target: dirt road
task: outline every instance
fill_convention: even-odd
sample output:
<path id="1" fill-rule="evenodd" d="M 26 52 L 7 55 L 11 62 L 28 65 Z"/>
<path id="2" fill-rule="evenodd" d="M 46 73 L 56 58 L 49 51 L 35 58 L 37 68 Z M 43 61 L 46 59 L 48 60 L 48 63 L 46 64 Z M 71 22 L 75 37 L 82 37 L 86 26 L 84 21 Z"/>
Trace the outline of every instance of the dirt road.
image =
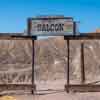
<path id="1" fill-rule="evenodd" d="M 100 100 L 100 93 L 69 93 L 71 94 L 63 93 L 58 93 L 54 94 L 44 95 L 38 96 L 40 95 L 35 96 L 29 95 L 25 95 L 15 96 L 17 100 Z"/>

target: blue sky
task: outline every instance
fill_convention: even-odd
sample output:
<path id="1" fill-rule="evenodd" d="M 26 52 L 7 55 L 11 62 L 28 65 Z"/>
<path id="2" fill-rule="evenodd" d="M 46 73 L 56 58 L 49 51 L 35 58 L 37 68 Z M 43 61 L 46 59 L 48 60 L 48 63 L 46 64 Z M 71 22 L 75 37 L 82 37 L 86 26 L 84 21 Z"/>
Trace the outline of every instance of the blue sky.
<path id="1" fill-rule="evenodd" d="M 100 0 L 0 0 L 0 32 L 23 32 L 27 27 L 27 18 L 30 17 L 40 15 L 61 15 L 70 16 L 74 17 L 75 20 L 80 21 L 80 25 L 79 23 L 80 28 L 80 32 L 90 32 L 94 31 L 98 28 L 100 28 Z"/>

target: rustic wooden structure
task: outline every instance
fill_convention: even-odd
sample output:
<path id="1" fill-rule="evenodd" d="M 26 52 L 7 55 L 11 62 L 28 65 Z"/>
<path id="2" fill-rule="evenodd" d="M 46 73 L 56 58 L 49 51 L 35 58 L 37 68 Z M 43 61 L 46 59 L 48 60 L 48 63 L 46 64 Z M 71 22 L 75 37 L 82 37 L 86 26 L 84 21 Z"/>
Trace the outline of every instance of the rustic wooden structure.
<path id="1" fill-rule="evenodd" d="M 68 41 L 67 42 L 67 55 L 68 53 L 67 58 L 68 56 L 67 60 L 68 59 L 66 68 L 67 78 L 66 76 L 67 80 L 65 87 L 65 88 L 67 92 L 73 91 L 76 92 L 76 91 L 81 92 L 100 92 L 100 85 L 94 84 L 96 85 L 90 84 L 85 84 L 85 70 L 84 66 L 85 68 L 84 63 L 84 42 L 81 42 L 81 84 L 70 84 L 70 78 L 69 74 L 70 70 L 70 40 L 89 40 L 89 39 L 93 40 L 98 39 L 98 40 L 100 39 L 100 35 L 95 35 L 97 36 L 92 35 L 88 35 L 80 34 L 82 35 L 70 36 L 64 36 L 64 40 Z M 1 34 L 0 37 L 1 41 L 2 39 L 9 40 L 21 40 L 26 39 L 26 41 L 28 40 L 32 40 L 32 60 L 33 58 L 32 63 L 32 83 L 31 85 L 23 84 L 0 84 L 0 87 L 3 87 L 5 91 L 5 89 L 9 89 L 7 90 L 13 89 L 17 90 L 20 89 L 26 90 L 28 89 L 32 91 L 32 93 L 33 95 L 36 88 L 35 82 L 34 79 L 34 53 L 35 55 L 34 50 L 34 46 L 35 40 L 38 38 L 35 36 L 27 36 L 17 35 L 13 35 Z"/>
<path id="2" fill-rule="evenodd" d="M 30 84 L 0 84 L 0 88 L 1 86 L 3 90 L 13 90 L 11 89 L 18 90 L 30 90 L 33 95 L 36 88 L 34 80 L 34 48 L 35 40 L 38 38 L 35 36 L 23 36 L 23 33 L 11 33 L 13 34 L 9 33 L 11 34 L 7 33 L 0 33 L 0 40 L 27 40 L 25 41 L 30 40 L 32 41 L 32 83 Z"/>
<path id="3" fill-rule="evenodd" d="M 84 59 L 85 61 L 84 56 L 84 42 L 81 42 L 81 84 L 70 84 L 70 78 L 69 74 L 70 70 L 69 71 L 70 67 L 70 40 L 83 40 L 81 41 L 88 40 L 93 40 L 98 39 L 99 41 L 100 37 L 99 33 L 100 34 L 99 32 L 98 35 L 95 35 L 95 33 L 93 34 L 94 33 L 88 34 L 84 34 L 86 33 L 82 34 L 81 32 L 81 35 L 73 36 L 64 36 L 64 38 L 67 42 L 67 52 L 68 54 L 67 59 L 68 59 L 66 68 L 67 78 L 67 82 L 65 86 L 65 90 L 68 92 L 72 91 L 77 92 L 100 92 L 100 85 L 96 84 L 93 84 L 89 83 L 91 84 L 86 84 L 85 81 L 85 72 Z"/>
<path id="4" fill-rule="evenodd" d="M 98 39 L 98 40 L 100 39 L 100 35 L 99 35 L 100 33 L 92 33 L 92 36 L 91 34 L 81 33 L 79 34 L 81 35 L 77 35 L 76 28 L 76 22 L 74 22 L 72 18 L 64 17 L 66 18 L 62 17 L 63 18 L 59 17 L 61 18 L 51 18 L 52 19 L 72 19 L 73 25 L 72 31 L 73 29 L 72 35 L 66 34 L 67 35 L 61 34 L 62 37 L 63 35 L 64 36 L 64 40 L 66 40 L 67 48 L 67 55 L 68 53 L 67 57 L 68 61 L 67 59 L 66 74 L 67 72 L 65 89 L 68 92 L 73 91 L 86 92 L 91 91 L 95 91 L 100 92 L 100 85 L 86 84 L 85 81 L 85 70 L 84 61 L 85 63 L 84 58 L 84 42 L 81 42 L 81 84 L 70 84 L 70 74 L 69 76 L 70 68 L 70 40 L 87 40 L 92 39 L 90 40 Z M 0 39 L 11 40 L 21 40 L 26 39 L 26 41 L 29 40 L 33 41 L 32 42 L 32 83 L 30 85 L 24 84 L 0 84 L 0 88 L 1 86 L 4 90 L 9 89 L 7 90 L 14 89 L 16 90 L 22 88 L 20 89 L 27 90 L 27 89 L 31 90 L 31 92 L 33 95 L 36 88 L 34 76 L 34 57 L 35 53 L 34 52 L 35 40 L 36 40 L 38 35 L 35 35 L 31 33 L 32 27 L 32 22 L 30 21 L 35 20 L 34 18 L 30 18 L 28 19 L 27 28 L 28 28 L 27 31 L 27 35 L 26 35 L 22 33 L 0 33 Z M 56 32 L 56 34 L 45 34 L 40 36 L 50 36 L 48 35 L 56 36 L 60 36 Z M 48 20 L 49 18 L 42 18 L 44 20 Z M 42 19 L 40 18 L 35 18 L 39 20 Z"/>

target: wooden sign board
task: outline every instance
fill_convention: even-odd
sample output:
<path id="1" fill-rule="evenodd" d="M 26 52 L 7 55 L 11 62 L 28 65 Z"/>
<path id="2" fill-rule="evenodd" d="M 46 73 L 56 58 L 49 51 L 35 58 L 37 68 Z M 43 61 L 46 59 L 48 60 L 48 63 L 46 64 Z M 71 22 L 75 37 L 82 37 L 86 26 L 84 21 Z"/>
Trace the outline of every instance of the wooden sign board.
<path id="1" fill-rule="evenodd" d="M 74 33 L 74 23 L 72 18 L 64 18 L 66 17 L 62 18 L 58 17 L 59 18 L 56 17 L 52 18 L 54 17 L 51 17 L 47 18 L 30 18 L 28 21 L 28 34 L 32 36 L 46 36 L 44 35 L 48 36 L 52 36 L 55 35 L 53 36 L 60 35 L 73 35 Z"/>

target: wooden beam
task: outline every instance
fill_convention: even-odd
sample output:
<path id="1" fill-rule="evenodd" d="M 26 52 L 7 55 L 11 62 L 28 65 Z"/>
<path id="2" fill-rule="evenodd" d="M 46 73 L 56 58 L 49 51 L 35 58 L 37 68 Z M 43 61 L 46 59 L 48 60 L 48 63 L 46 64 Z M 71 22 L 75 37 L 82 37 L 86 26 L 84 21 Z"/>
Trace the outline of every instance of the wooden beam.
<path id="1" fill-rule="evenodd" d="M 84 44 L 85 43 L 81 42 L 81 83 L 84 84 L 85 82 L 85 72 L 84 59 Z"/>
<path id="2" fill-rule="evenodd" d="M 3 34 L 2 36 L 0 33 L 0 40 L 29 40 L 34 39 L 32 40 L 37 40 L 37 37 L 35 36 L 28 36 L 16 35 L 11 35 L 7 34 L 9 35 Z"/>
<path id="3" fill-rule="evenodd" d="M 32 40 L 32 84 L 33 90 L 32 88 L 32 93 L 33 95 L 36 88 L 34 76 L 34 71 L 35 73 L 34 68 L 34 62 L 35 52 L 34 48 L 35 50 L 35 46 L 34 43 L 35 45 L 35 40 Z"/>
<path id="4" fill-rule="evenodd" d="M 95 85 L 81 84 L 71 84 L 67 86 L 66 84 L 65 88 L 67 92 L 67 87 L 68 87 L 70 91 L 75 92 L 100 92 L 100 85 Z"/>
<path id="5" fill-rule="evenodd" d="M 28 35 L 31 36 L 31 32 L 30 32 L 32 27 L 31 18 L 28 18 L 27 23 L 27 25 Z"/>
<path id="6" fill-rule="evenodd" d="M 0 91 L 1 89 L 8 90 L 22 90 L 20 89 L 24 90 L 28 90 L 26 89 L 31 90 L 32 89 L 32 85 L 30 84 L 0 84 Z"/>
<path id="7" fill-rule="evenodd" d="M 69 67 L 70 61 L 69 63 L 70 51 L 70 42 L 71 41 L 67 40 L 67 64 L 66 69 L 66 73 L 67 77 L 66 75 L 67 81 L 67 92 L 69 92 L 69 88 L 68 87 L 70 83 L 69 75 L 69 71 L 70 71 Z"/>
<path id="8" fill-rule="evenodd" d="M 0 36 L 0 40 L 29 40 L 33 39 L 36 40 L 36 38 L 35 37 L 23 36 Z"/>
<path id="9" fill-rule="evenodd" d="M 66 40 L 70 39 L 68 40 L 88 40 L 91 39 L 89 40 L 94 39 L 100 39 L 100 35 L 95 35 L 95 36 L 91 34 L 92 35 L 88 34 L 84 34 L 80 35 L 72 35 L 64 36 L 65 41 Z M 98 34 L 99 34 L 99 33 L 98 32 Z"/>

